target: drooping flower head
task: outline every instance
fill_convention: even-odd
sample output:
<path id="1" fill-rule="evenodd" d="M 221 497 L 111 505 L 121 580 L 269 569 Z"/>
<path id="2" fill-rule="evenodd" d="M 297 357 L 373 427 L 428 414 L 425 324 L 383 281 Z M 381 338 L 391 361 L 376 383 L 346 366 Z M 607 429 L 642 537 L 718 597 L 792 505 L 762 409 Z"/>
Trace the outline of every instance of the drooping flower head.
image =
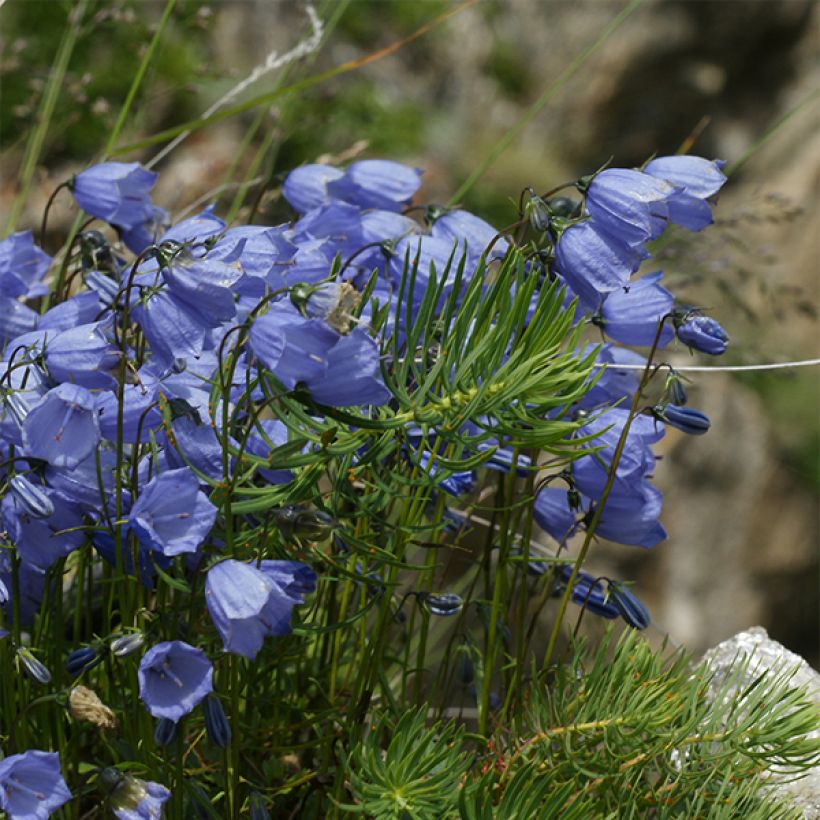
<path id="1" fill-rule="evenodd" d="M 293 607 L 303 601 L 302 595 L 315 587 L 315 573 L 306 565 L 297 562 L 277 561 L 264 561 L 258 568 L 252 564 L 229 559 L 213 566 L 208 572 L 206 583 L 206 602 L 213 622 L 221 636 L 225 650 L 254 660 L 266 636 L 285 635 L 291 631 L 291 614 Z"/>
<path id="2" fill-rule="evenodd" d="M 138 163 L 105 162 L 91 167 L 74 177 L 70 185 L 74 198 L 83 210 L 89 214 L 125 230 L 132 230 L 151 220 L 154 215 L 149 193 L 156 181 L 158 175 L 145 169 Z"/>

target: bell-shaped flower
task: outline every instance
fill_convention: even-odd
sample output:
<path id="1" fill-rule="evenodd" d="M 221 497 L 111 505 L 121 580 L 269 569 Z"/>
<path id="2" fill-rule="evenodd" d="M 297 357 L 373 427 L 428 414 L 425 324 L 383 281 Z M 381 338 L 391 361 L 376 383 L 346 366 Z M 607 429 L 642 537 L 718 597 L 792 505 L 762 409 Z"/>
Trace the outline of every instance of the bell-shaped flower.
<path id="1" fill-rule="evenodd" d="M 447 212 L 433 223 L 431 230 L 431 236 L 447 239 L 458 244 L 460 250 L 462 243 L 466 243 L 470 259 L 476 260 L 485 252 L 493 241 L 498 235 L 498 231 L 488 223 L 468 211 L 458 209 Z M 505 255 L 509 247 L 509 242 L 501 236 L 495 243 L 490 252 L 490 258 L 500 258 Z"/>
<path id="2" fill-rule="evenodd" d="M 74 295 L 68 299 L 53 306 L 42 315 L 37 326 L 41 330 L 69 331 L 79 326 L 92 324 L 105 307 L 97 291 L 83 291 Z M 108 304 L 112 302 L 119 288 L 118 284 L 112 279 L 106 277 L 111 284 L 111 298 Z M 49 343 L 56 336 L 49 334 Z"/>
<path id="3" fill-rule="evenodd" d="M 585 307 L 596 311 L 604 295 L 628 286 L 630 277 L 637 271 L 646 255 L 641 248 L 614 242 L 591 222 L 587 221 L 571 225 L 564 230 L 557 242 L 555 266 L 557 270 L 581 300 Z"/>
<path id="4" fill-rule="evenodd" d="M 243 270 L 236 260 L 225 260 L 205 258 L 198 259 L 188 253 L 181 253 L 174 258 L 162 272 L 163 277 L 168 284 L 168 293 L 184 304 L 186 308 L 200 317 L 203 325 L 207 327 L 214 327 L 233 318 L 236 312 L 233 293 L 231 289 L 243 275 Z"/>
<path id="5" fill-rule="evenodd" d="M 319 164 L 308 164 L 295 169 L 287 175 L 282 188 L 282 193 L 290 205 L 298 212 L 303 214 L 328 202 L 330 198 L 327 189 L 328 183 L 341 179 L 344 175 L 343 171 L 332 166 Z"/>
<path id="6" fill-rule="evenodd" d="M 158 175 L 145 169 L 138 163 L 105 162 L 91 167 L 75 176 L 69 186 L 79 206 L 87 213 L 126 230 L 135 229 L 153 217 L 153 209 L 149 192 L 153 188 Z"/>
<path id="7" fill-rule="evenodd" d="M 215 521 L 217 509 L 200 489 L 197 477 L 188 467 L 162 473 L 147 483 L 132 507 L 128 518 L 130 526 L 140 541 L 147 547 L 168 556 L 195 552 L 207 537 Z"/>
<path id="8" fill-rule="evenodd" d="M 38 325 L 38 314 L 33 310 L 15 298 L 0 295 L 0 351 L 8 341 L 34 330 Z"/>
<path id="9" fill-rule="evenodd" d="M 164 718 L 176 722 L 189 713 L 213 690 L 213 666 L 203 651 L 181 641 L 169 641 L 157 644 L 145 653 L 138 668 L 138 676 L 140 697 L 153 717 Z"/>
<path id="10" fill-rule="evenodd" d="M 132 307 L 131 316 L 139 323 L 148 342 L 154 357 L 164 364 L 169 364 L 177 358 L 198 357 L 202 352 L 208 327 L 201 317 L 169 293 L 166 288 L 152 293 Z"/>
<path id="11" fill-rule="evenodd" d="M 668 200 L 669 221 L 693 231 L 700 231 L 713 222 L 711 208 L 708 200 L 715 196 L 727 179 L 721 170 L 725 162 L 718 160 L 711 161 L 700 157 L 684 155 L 675 155 L 656 158 L 648 163 L 643 171 L 647 174 L 670 183 L 677 188 Z"/>
<path id="12" fill-rule="evenodd" d="M 618 243 L 633 247 L 639 246 L 660 236 L 666 228 L 668 215 L 667 200 L 674 192 L 674 187 L 668 183 L 640 171 L 621 168 L 609 168 L 596 175 L 587 188 L 585 204 L 596 228 Z"/>
<path id="13" fill-rule="evenodd" d="M 257 426 L 249 435 L 246 442 L 246 452 L 262 458 L 268 458 L 272 450 L 287 443 L 289 438 L 288 429 L 280 420 L 265 419 L 259 421 Z M 271 484 L 277 484 L 288 483 L 294 479 L 294 473 L 288 469 L 276 469 L 275 463 L 271 463 L 271 468 L 257 468 L 257 473 Z"/>
<path id="14" fill-rule="evenodd" d="M 22 434 L 26 455 L 44 460 L 54 466 L 72 469 L 92 453 L 101 439 L 96 412 L 94 396 L 85 388 L 75 384 L 63 383 L 47 392 L 29 412 L 24 421 Z"/>
<path id="15" fill-rule="evenodd" d="M 343 175 L 337 179 L 326 182 L 326 188 L 331 197 L 353 204 L 362 209 L 376 208 L 386 210 L 399 211 L 411 201 L 412 197 L 421 185 L 421 171 L 396 162 L 385 160 L 363 160 L 351 164 Z"/>
<path id="16" fill-rule="evenodd" d="M 4 497 L 1 504 L 3 526 L 14 544 L 21 559 L 31 566 L 44 570 L 52 566 L 56 561 L 82 546 L 85 540 L 82 515 L 76 507 L 60 499 L 53 490 L 43 488 L 40 492 L 53 509 L 49 516 L 31 516 L 28 504 L 21 503 L 16 494 L 10 493 Z"/>
<path id="17" fill-rule="evenodd" d="M 321 379 L 327 369 L 330 352 L 340 339 L 338 334 L 319 319 L 303 318 L 290 304 L 276 303 L 270 310 L 255 320 L 250 330 L 250 345 L 255 355 L 286 389 L 291 390 L 297 383 Z"/>
<path id="18" fill-rule="evenodd" d="M 7 814 L 9 820 L 44 820 L 71 799 L 71 794 L 61 774 L 59 754 L 36 750 L 29 750 L 22 753 L 8 756 L 0 762 L 0 806 Z"/>
<path id="19" fill-rule="evenodd" d="M 596 532 L 598 536 L 620 544 L 650 548 L 655 546 L 668 536 L 659 521 L 662 504 L 662 493 L 647 480 L 626 486 L 617 485 L 607 498 Z"/>
<path id="20" fill-rule="evenodd" d="M 678 338 L 692 349 L 711 355 L 721 355 L 727 349 L 729 338 L 725 330 L 717 321 L 710 317 L 690 313 L 681 321 L 676 322 L 676 329 Z"/>
<path id="21" fill-rule="evenodd" d="M 102 388 L 115 388 L 116 382 L 112 372 L 120 361 L 121 351 L 114 347 L 105 331 L 111 327 L 109 322 L 104 321 L 81 325 L 59 333 L 47 342 L 45 359 L 49 373 L 58 382 L 73 382 L 89 389 Z"/>
<path id="22" fill-rule="evenodd" d="M 657 334 L 659 322 L 670 313 L 674 300 L 673 295 L 659 284 L 663 274 L 659 271 L 645 275 L 630 284 L 627 289 L 614 291 L 606 296 L 598 316 L 593 321 L 601 327 L 606 335 L 622 344 L 638 346 L 652 346 Z M 664 348 L 674 337 L 674 331 L 670 323 L 666 321 L 661 331 L 657 347 Z"/>
<path id="23" fill-rule="evenodd" d="M 35 244 L 31 230 L 13 234 L 0 242 L 0 296 L 11 298 L 32 298 L 43 295 L 47 292 L 48 288 L 42 281 L 51 264 L 51 257 Z"/>
<path id="24" fill-rule="evenodd" d="M 293 607 L 303 601 L 302 595 L 315 587 L 315 573 L 306 565 L 295 562 L 264 561 L 261 566 L 229 559 L 212 566 L 206 577 L 206 601 L 210 615 L 222 639 L 225 650 L 253 660 L 267 636 L 288 634 L 291 630 L 291 615 Z"/>
<path id="25" fill-rule="evenodd" d="M 340 338 L 327 354 L 327 365 L 323 375 L 305 380 L 312 397 L 321 404 L 337 407 L 383 405 L 389 401 L 392 395 L 385 385 L 381 371 L 379 346 L 362 328 L 355 328 L 351 333 Z"/>
<path id="26" fill-rule="evenodd" d="M 200 213 L 185 219 L 177 223 L 161 236 L 158 244 L 165 242 L 176 242 L 181 244 L 196 241 L 201 242 L 206 239 L 220 234 L 226 226 L 224 221 L 213 213 L 213 206 L 210 206 Z"/>

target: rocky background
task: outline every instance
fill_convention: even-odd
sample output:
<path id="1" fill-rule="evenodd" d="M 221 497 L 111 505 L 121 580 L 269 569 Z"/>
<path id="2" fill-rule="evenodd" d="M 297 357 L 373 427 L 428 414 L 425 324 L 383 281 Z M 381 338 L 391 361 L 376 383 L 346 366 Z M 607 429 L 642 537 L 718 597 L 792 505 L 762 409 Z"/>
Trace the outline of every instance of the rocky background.
<path id="1" fill-rule="evenodd" d="M 543 191 L 613 159 L 617 165 L 639 164 L 653 153 L 673 153 L 686 144 L 692 152 L 737 163 L 780 121 L 813 95 L 734 174 L 718 209 L 719 225 L 707 235 L 670 245 L 659 254 L 673 290 L 692 303 L 704 306 L 730 330 L 733 350 L 716 365 L 817 358 L 820 155 L 818 116 L 820 5 L 808 0 L 647 0 L 552 97 L 464 200 L 464 204 L 500 225 L 513 221 L 511 201 L 526 184 Z M 670 539 L 651 552 L 601 546 L 593 557 L 592 568 L 636 580 L 636 591 L 648 602 L 658 629 L 696 652 L 754 624 L 764 625 L 771 636 L 817 665 L 820 658 L 817 488 L 820 483 L 817 368 L 740 377 L 717 373 L 695 375 L 689 398 L 712 418 L 712 431 L 699 440 L 669 433 L 656 477 L 666 499 L 663 519 Z M 386 58 L 283 99 L 266 113 L 251 147 L 272 136 L 257 175 L 265 178 L 259 223 L 287 218 L 275 195 L 277 173 L 318 157 L 388 156 L 427 168 L 422 199 L 445 201 L 509 129 L 626 7 L 610 0 L 483 0 L 460 11 L 443 24 Z M 300 2 L 251 0 L 217 3 L 180 2 L 128 135 L 131 139 L 196 116 L 276 49 L 283 53 L 309 28 Z M 23 227 L 36 226 L 53 185 L 90 161 L 111 125 L 163 3 L 92 2 L 92 13 L 58 108 L 65 126 L 50 129 L 36 191 L 24 216 Z M 0 148 L 0 215 L 10 208 L 25 129 L 31 125 L 64 19 L 57 3 L 11 0 L 0 11 Z M 459 5 L 435 0 L 361 0 L 318 7 L 324 20 L 340 15 L 321 51 L 290 71 L 292 79 L 358 59 L 398 41 L 432 18 Z M 193 135 L 157 167 L 164 173 L 156 199 L 171 208 L 181 208 L 210 192 L 234 162 L 247 170 L 253 150 L 239 151 L 253 113 Z M 50 222 L 56 237 L 72 215 L 59 203 Z M 275 73 L 253 86 L 255 94 L 274 87 Z M 679 350 L 671 358 L 680 365 L 690 358 Z"/>

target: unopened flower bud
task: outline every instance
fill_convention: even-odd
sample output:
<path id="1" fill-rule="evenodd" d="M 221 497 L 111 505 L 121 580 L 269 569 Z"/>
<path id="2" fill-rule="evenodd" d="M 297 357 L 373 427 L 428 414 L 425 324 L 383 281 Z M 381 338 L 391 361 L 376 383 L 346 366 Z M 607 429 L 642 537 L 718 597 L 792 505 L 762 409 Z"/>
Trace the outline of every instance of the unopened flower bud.
<path id="1" fill-rule="evenodd" d="M 205 719 L 205 724 L 208 736 L 212 743 L 217 746 L 223 748 L 227 747 L 230 743 L 231 739 L 231 731 L 229 723 L 223 707 L 219 698 L 213 695 L 208 695 L 203 702 L 203 708 Z"/>
<path id="2" fill-rule="evenodd" d="M 154 738 L 156 745 L 164 747 L 170 745 L 176 737 L 177 733 L 177 723 L 169 718 L 159 718 L 155 728 Z"/>
<path id="3" fill-rule="evenodd" d="M 68 656 L 65 666 L 67 672 L 72 676 L 77 676 L 99 664 L 102 660 L 102 658 L 94 647 L 90 646 L 84 646 L 72 651 Z"/>
<path id="4" fill-rule="evenodd" d="M 26 674 L 34 681 L 42 685 L 46 685 L 51 682 L 52 677 L 51 673 L 45 665 L 35 657 L 27 647 L 22 647 L 17 650 L 17 656 Z"/>
<path id="5" fill-rule="evenodd" d="M 703 435 L 710 429 L 710 421 L 704 413 L 695 409 L 670 404 L 656 406 L 652 411 L 655 417 L 690 435 Z"/>
<path id="6" fill-rule="evenodd" d="M 32 518 L 40 519 L 50 517 L 54 512 L 54 504 L 42 488 L 36 485 L 23 475 L 15 475 L 9 481 L 9 487 L 15 498 Z"/>
<path id="7" fill-rule="evenodd" d="M 691 349 L 711 355 L 719 355 L 725 352 L 729 342 L 728 334 L 718 322 L 710 317 L 701 315 L 688 311 L 674 318 L 678 338 Z"/>
<path id="8" fill-rule="evenodd" d="M 645 629 L 649 624 L 651 620 L 649 613 L 644 605 L 625 585 L 609 580 L 608 585 L 608 600 L 619 612 L 624 621 L 629 625 L 637 629 Z"/>
<path id="9" fill-rule="evenodd" d="M 679 405 L 685 405 L 687 402 L 687 394 L 679 374 L 672 370 L 667 377 L 665 385 L 664 399 L 670 404 Z"/>
<path id="10" fill-rule="evenodd" d="M 145 635 L 140 632 L 136 632 L 121 636 L 111 641 L 110 645 L 110 649 L 113 655 L 117 657 L 124 657 L 137 651 L 145 644 Z"/>
<path id="11" fill-rule="evenodd" d="M 463 607 L 463 599 L 458 595 L 454 593 L 431 593 L 418 596 L 421 603 L 430 614 L 442 617 L 448 617 L 459 613 Z"/>
<path id="12" fill-rule="evenodd" d="M 250 820 L 271 820 L 271 816 L 265 805 L 261 796 L 256 792 L 252 792 L 250 799 L 250 812 L 249 814 Z"/>

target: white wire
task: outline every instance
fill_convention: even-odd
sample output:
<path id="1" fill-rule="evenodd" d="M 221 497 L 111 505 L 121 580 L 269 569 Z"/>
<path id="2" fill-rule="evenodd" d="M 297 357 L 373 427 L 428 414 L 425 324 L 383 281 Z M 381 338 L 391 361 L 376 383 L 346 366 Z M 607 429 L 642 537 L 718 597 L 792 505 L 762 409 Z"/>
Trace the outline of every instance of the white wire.
<path id="1" fill-rule="evenodd" d="M 676 372 L 724 372 L 761 371 L 813 366 L 820 365 L 820 358 L 778 363 L 772 363 L 748 365 L 724 366 L 715 366 L 679 365 L 669 364 Z M 595 367 L 606 367 L 615 370 L 644 370 L 647 365 L 633 364 L 603 363 L 596 363 Z"/>

